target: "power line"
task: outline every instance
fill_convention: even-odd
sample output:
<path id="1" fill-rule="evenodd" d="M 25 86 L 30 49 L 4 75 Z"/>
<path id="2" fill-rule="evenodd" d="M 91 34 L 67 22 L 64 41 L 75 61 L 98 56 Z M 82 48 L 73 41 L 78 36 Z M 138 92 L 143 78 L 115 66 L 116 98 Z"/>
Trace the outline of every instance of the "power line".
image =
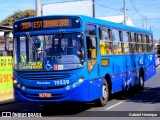
<path id="1" fill-rule="evenodd" d="M 119 11 L 121 9 L 117 9 L 106 6 L 98 3 L 94 3 L 102 7 L 110 9 Z"/>
<path id="2" fill-rule="evenodd" d="M 137 9 L 135 6 L 135 5 L 132 0 L 130 0 L 131 4 L 133 8 L 136 12 L 138 15 L 143 16 Z"/>
<path id="3" fill-rule="evenodd" d="M 148 20 L 147 20 L 147 16 L 142 15 L 135 6 L 134 2 L 132 0 L 130 0 L 131 3 L 133 8 L 134 8 L 134 9 L 138 15 L 140 15 L 142 17 L 142 28 L 144 28 L 145 25 L 146 25 L 146 29 L 147 29 L 147 22 Z M 145 21 L 145 23 L 144 22 Z M 145 23 L 146 23 L 146 24 Z"/>

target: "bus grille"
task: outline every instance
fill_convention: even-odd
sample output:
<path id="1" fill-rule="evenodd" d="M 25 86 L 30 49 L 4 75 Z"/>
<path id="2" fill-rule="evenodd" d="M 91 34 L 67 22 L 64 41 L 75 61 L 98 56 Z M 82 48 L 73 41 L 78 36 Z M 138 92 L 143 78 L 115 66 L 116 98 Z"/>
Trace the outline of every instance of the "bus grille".
<path id="1" fill-rule="evenodd" d="M 64 75 L 60 74 L 46 74 L 38 73 L 40 74 L 28 73 L 21 73 L 19 76 L 20 78 L 30 80 L 54 80 L 68 78 L 72 76 L 68 74 L 62 74 Z"/>

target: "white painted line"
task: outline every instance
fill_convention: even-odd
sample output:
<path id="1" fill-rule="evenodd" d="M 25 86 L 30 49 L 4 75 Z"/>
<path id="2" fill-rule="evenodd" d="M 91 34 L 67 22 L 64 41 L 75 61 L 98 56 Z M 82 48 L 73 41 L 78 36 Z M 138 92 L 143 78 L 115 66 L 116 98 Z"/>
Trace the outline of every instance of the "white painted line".
<path id="1" fill-rule="evenodd" d="M 110 109 L 119 105 L 123 103 L 125 101 L 122 101 L 118 103 L 107 108 L 104 110 L 106 111 Z"/>

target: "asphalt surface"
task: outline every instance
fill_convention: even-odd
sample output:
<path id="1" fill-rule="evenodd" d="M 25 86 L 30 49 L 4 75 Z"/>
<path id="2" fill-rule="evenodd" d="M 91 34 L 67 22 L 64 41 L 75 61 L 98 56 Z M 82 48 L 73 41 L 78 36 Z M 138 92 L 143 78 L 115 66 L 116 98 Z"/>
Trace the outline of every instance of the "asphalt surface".
<path id="1" fill-rule="evenodd" d="M 109 101 L 107 105 L 103 107 L 99 107 L 97 106 L 93 103 L 65 103 L 51 106 L 51 108 L 47 109 L 40 103 L 20 102 L 12 103 L 1 105 L 0 106 L 0 115 L 5 114 L 1 112 L 3 112 L 20 113 L 26 114 L 31 113 L 38 113 L 38 118 L 39 119 L 56 120 L 72 120 L 95 119 L 95 120 L 102 119 L 120 119 L 125 120 L 131 119 L 136 120 L 141 119 L 143 120 L 158 119 L 160 118 L 155 116 L 157 115 L 156 114 L 160 116 L 160 66 L 157 70 L 157 74 L 145 83 L 145 87 L 143 91 L 140 91 L 134 88 L 127 91 L 120 92 L 116 94 L 113 95 L 111 100 Z M 21 118 L 8 118 L 0 117 L 0 120 L 5 119 L 9 120 L 10 119 L 23 119 Z M 148 116 L 154 116 L 156 117 L 146 117 L 145 115 L 150 113 L 150 115 Z M 135 113 L 136 113 L 140 115 L 141 116 L 134 117 Z M 37 119 L 37 118 L 34 118 L 30 116 L 30 119 Z M 29 119 L 27 118 L 22 118 L 25 119 Z"/>

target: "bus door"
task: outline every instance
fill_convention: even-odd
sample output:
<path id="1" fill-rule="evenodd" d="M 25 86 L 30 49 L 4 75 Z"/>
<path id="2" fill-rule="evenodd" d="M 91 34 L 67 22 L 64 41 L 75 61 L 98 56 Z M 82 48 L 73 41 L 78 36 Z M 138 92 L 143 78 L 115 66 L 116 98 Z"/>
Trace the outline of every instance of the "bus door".
<path id="1" fill-rule="evenodd" d="M 101 86 L 100 85 L 101 83 L 102 85 L 102 80 L 99 79 L 99 66 L 97 54 L 97 38 L 95 34 L 95 36 L 93 35 L 86 35 L 87 50 L 88 66 L 88 74 L 89 72 L 88 76 L 90 88 L 89 87 L 90 93 L 90 100 L 93 100 L 98 98 L 102 96 L 102 89 L 100 87 L 103 87 Z M 99 84 L 99 87 L 98 86 Z"/>
<path id="2" fill-rule="evenodd" d="M 87 24 L 86 27 L 86 31 L 85 29 L 86 33 L 86 40 L 87 50 L 88 64 L 88 68 L 89 74 L 91 77 L 92 78 L 97 78 L 98 76 L 98 74 L 97 69 L 98 71 L 97 64 L 97 60 L 98 62 L 97 57 L 97 38 L 96 29 L 96 25 L 91 24 Z"/>

